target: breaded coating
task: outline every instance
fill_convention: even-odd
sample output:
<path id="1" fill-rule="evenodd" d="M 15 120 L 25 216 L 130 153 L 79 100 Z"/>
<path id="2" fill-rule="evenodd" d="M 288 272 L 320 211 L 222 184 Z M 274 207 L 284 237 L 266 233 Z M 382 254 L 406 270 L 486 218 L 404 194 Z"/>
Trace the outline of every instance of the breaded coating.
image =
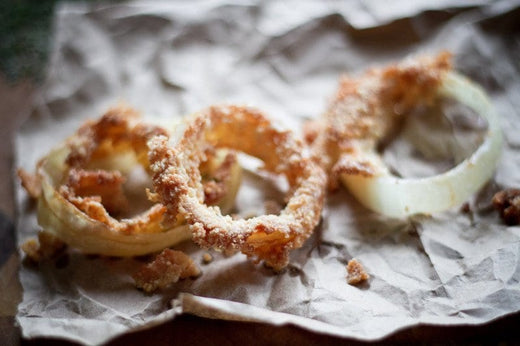
<path id="1" fill-rule="evenodd" d="M 113 215 L 119 214 L 125 211 L 128 206 L 128 201 L 124 194 L 123 185 L 126 179 L 119 171 L 88 170 L 73 168 L 68 172 L 68 176 L 64 186 L 66 186 L 74 196 L 83 197 L 91 197 L 98 196 L 100 201 L 108 212 Z"/>
<path id="2" fill-rule="evenodd" d="M 59 188 L 59 193 L 80 210 L 92 219 L 96 220 L 109 226 L 114 230 L 126 234 L 149 233 L 161 232 L 163 229 L 161 225 L 163 222 L 166 209 L 162 204 L 156 204 L 144 212 L 129 219 L 123 219 L 119 220 L 111 216 L 108 212 L 99 196 L 92 196 L 82 197 L 76 196 L 72 193 L 64 185 Z"/>
<path id="3" fill-rule="evenodd" d="M 209 205 L 214 205 L 219 200 L 223 198 L 228 192 L 229 181 L 231 178 L 231 171 L 233 166 L 237 161 L 237 156 L 233 153 L 228 153 L 225 158 L 222 164 L 214 169 L 211 173 L 211 178 L 206 181 L 203 184 L 205 200 L 205 203 Z"/>
<path id="4" fill-rule="evenodd" d="M 180 279 L 184 279 L 190 277 L 196 277 L 200 275 L 201 271 L 189 256 L 182 252 L 173 250 L 167 248 L 162 251 L 152 262 L 145 265 L 136 273 L 133 276 L 136 286 L 148 293 L 153 292 L 158 289 L 163 289 L 176 282 Z"/>
<path id="5" fill-rule="evenodd" d="M 166 130 L 157 126 L 139 123 L 139 114 L 131 108 L 121 106 L 110 109 L 99 119 L 95 121 L 88 121 L 66 142 L 70 150 L 65 161 L 71 168 L 64 183 L 58 188 L 60 194 L 92 219 L 99 221 L 122 233 L 131 234 L 146 232 L 159 232 L 164 229 L 160 225 L 164 217 L 165 209 L 160 203 L 153 206 L 145 212 L 130 219 L 117 220 L 114 216 L 120 214 L 126 210 L 129 202 L 124 194 L 123 187 L 125 179 L 119 171 L 93 170 L 82 168 L 93 160 L 112 156 L 124 151 L 133 151 L 143 167 L 148 168 L 147 151 L 147 142 L 150 137 L 166 134 Z"/>
<path id="6" fill-rule="evenodd" d="M 26 240 L 21 246 L 22 251 L 24 252 L 27 258 L 36 263 L 37 263 L 43 260 L 55 258 L 59 254 L 65 250 L 66 244 L 58 238 L 52 234 L 48 232 L 44 231 L 39 231 L 37 239 L 33 238 Z"/>
<path id="7" fill-rule="evenodd" d="M 71 167 L 84 167 L 90 160 L 111 155 L 126 150 L 133 149 L 138 153 L 142 151 L 146 152 L 146 145 L 147 137 L 141 139 L 141 135 L 148 135 L 151 137 L 153 134 L 141 131 L 138 126 L 139 116 L 138 112 L 128 107 L 121 106 L 110 109 L 99 119 L 95 121 L 88 121 L 79 128 L 75 136 L 68 139 L 68 145 L 71 150 L 65 162 Z M 158 134 L 166 134 L 165 130 L 159 127 L 153 126 L 154 131 Z"/>
<path id="8" fill-rule="evenodd" d="M 308 143 L 312 143 L 313 157 L 330 173 L 330 186 L 335 188 L 337 177 L 341 174 L 371 176 L 378 175 L 383 167 L 380 157 L 377 153 L 377 147 L 395 132 L 404 115 L 414 107 L 423 104 L 429 104 L 434 101 L 443 76 L 451 68 L 450 53 L 444 52 L 435 57 L 409 58 L 398 64 L 383 68 L 372 69 L 359 77 L 346 76 L 342 78 L 335 96 L 322 118 L 307 126 L 306 136 Z"/>

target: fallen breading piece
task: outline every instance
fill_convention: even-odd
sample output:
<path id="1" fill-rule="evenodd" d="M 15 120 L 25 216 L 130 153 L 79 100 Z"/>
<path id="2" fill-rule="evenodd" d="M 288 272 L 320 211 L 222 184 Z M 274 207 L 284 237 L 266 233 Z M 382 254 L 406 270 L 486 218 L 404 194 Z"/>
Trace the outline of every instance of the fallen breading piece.
<path id="1" fill-rule="evenodd" d="M 365 271 L 364 267 L 355 259 L 353 259 L 348 262 L 347 267 L 347 280 L 348 284 L 352 285 L 356 285 L 365 281 L 369 279 L 370 278 L 369 274 Z"/>
<path id="2" fill-rule="evenodd" d="M 145 292 L 150 293 L 158 289 L 163 289 L 176 282 L 180 279 L 184 279 L 190 277 L 196 277 L 200 275 L 201 271 L 189 256 L 182 252 L 173 250 L 167 248 L 162 251 L 153 261 L 143 266 L 137 273 L 133 275 L 134 280 L 137 287 L 144 290 Z"/>
<path id="3" fill-rule="evenodd" d="M 499 192 L 495 194 L 492 200 L 493 205 L 499 212 L 501 217 L 507 225 L 518 225 L 520 222 L 520 189 L 507 189 Z"/>
<path id="4" fill-rule="evenodd" d="M 213 259 L 212 255 L 208 253 L 204 253 L 203 258 L 203 263 L 205 264 L 209 264 Z"/>
<path id="5" fill-rule="evenodd" d="M 38 232 L 38 239 L 34 238 L 29 239 L 22 244 L 21 247 L 22 251 L 26 254 L 26 257 L 36 263 L 46 259 L 50 259 L 56 257 L 60 253 L 65 250 L 66 244 L 58 238 L 49 232 L 43 231 Z"/>

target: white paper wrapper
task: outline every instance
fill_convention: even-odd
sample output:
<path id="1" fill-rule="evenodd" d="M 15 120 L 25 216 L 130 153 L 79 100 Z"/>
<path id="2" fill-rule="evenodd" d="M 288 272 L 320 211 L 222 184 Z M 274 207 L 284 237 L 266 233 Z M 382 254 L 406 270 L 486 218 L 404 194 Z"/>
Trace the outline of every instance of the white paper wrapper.
<path id="1" fill-rule="evenodd" d="M 506 1 L 464 1 L 457 6 L 481 6 L 472 8 L 423 13 L 452 6 L 452 1 L 428 1 L 384 3 L 372 1 L 332 2 L 259 2 L 198 1 L 196 6 L 186 3 L 129 3 L 92 7 L 62 5 L 56 15 L 54 43 L 47 81 L 35 101 L 32 115 L 17 137 L 16 164 L 30 170 L 48 150 L 74 131 L 83 120 L 100 116 L 107 107 L 123 100 L 151 117 L 180 117 L 214 103 L 235 102 L 256 106 L 268 113 L 279 126 L 300 132 L 304 120 L 319 117 L 336 86 L 340 73 L 355 73 L 373 65 L 393 61 L 414 53 L 435 53 L 444 48 L 454 52 L 457 69 L 480 83 L 489 93 L 503 119 L 505 147 L 494 181 L 473 199 L 469 215 L 456 210 L 436 215 L 405 220 L 388 219 L 365 210 L 344 191 L 329 196 L 321 225 L 301 249 L 293 252 L 288 270 L 278 275 L 238 254 L 229 258 L 214 252 L 215 261 L 201 267 L 205 274 L 196 280 L 183 280 L 168 290 L 149 296 L 135 289 L 130 276 L 140 262 L 134 260 L 92 259 L 74 253 L 64 268 L 50 261 L 35 269 L 23 265 L 19 276 L 25 292 L 17 315 L 24 337 L 50 336 L 70 339 L 86 344 L 100 344 L 124 332 L 164 321 L 184 312 L 215 318 L 258 321 L 278 325 L 289 323 L 326 334 L 372 340 L 385 336 L 401 328 L 425 323 L 450 325 L 483 323 L 520 309 L 520 227 L 505 227 L 490 207 L 490 196 L 500 187 L 520 187 L 520 147 L 518 41 L 505 35 L 513 6 Z M 248 173 L 237 202 L 243 214 L 262 211 L 264 199 L 279 197 L 280 192 L 266 186 L 253 171 Z M 22 190 L 17 190 L 19 241 L 37 233 L 35 215 Z M 359 259 L 372 277 L 367 284 L 355 288 L 346 283 L 345 264 L 352 258 Z M 424 166 L 411 158 L 399 161 L 399 167 L 407 174 L 425 174 Z M 204 252 L 189 242 L 178 246 L 200 263 Z M 409 149 L 398 145 L 387 154 L 390 163 Z"/>

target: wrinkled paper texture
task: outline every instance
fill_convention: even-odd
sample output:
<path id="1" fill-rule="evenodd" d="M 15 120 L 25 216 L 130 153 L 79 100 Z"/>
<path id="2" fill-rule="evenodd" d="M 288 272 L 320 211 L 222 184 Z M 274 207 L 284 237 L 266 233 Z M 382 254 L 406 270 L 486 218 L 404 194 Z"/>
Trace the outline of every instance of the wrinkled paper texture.
<path id="1" fill-rule="evenodd" d="M 469 202 L 472 212 L 464 214 L 458 208 L 429 217 L 417 217 L 406 220 L 389 219 L 365 210 L 343 190 L 328 197 L 320 226 L 302 248 L 292 253 L 290 266 L 280 275 L 247 260 L 241 253 L 228 257 L 213 251 L 214 261 L 201 267 L 204 274 L 196 280 L 185 280 L 156 295 L 146 295 L 136 289 L 130 276 L 141 262 L 71 255 L 66 266 L 47 261 L 38 268 L 22 266 L 20 276 L 24 291 L 17 318 L 25 337 L 47 336 L 61 337 L 88 344 L 99 344 L 127 331 L 162 322 L 184 312 L 215 318 L 258 321 L 278 325 L 289 323 L 326 334 L 372 340 L 385 336 L 401 328 L 421 324 L 480 324 L 520 309 L 520 227 L 505 227 L 490 206 L 490 196 L 500 188 L 520 186 L 519 36 L 504 36 L 513 6 L 507 1 L 463 1 L 454 9 L 451 1 L 382 2 L 370 1 L 332 2 L 199 1 L 195 4 L 158 2 L 146 5 L 136 2 L 90 7 L 83 5 L 62 5 L 56 13 L 53 47 L 46 81 L 35 100 L 31 117 L 17 136 L 16 164 L 30 170 L 47 151 L 73 132 L 84 119 L 98 117 L 110 106 L 123 101 L 150 117 L 180 117 L 215 103 L 234 102 L 256 106 L 270 115 L 278 127 L 294 129 L 300 135 L 303 122 L 321 115 L 342 73 L 358 73 L 368 67 L 401 59 L 409 54 L 434 53 L 446 48 L 454 53 L 456 68 L 485 87 L 502 118 L 505 140 L 502 157 L 494 180 Z M 240 213 L 262 212 L 265 199 L 280 199 L 281 194 L 253 169 L 245 172 L 246 178 L 237 200 Z M 37 233 L 35 210 L 21 189 L 17 190 L 19 242 Z M 358 287 L 347 285 L 345 265 L 352 257 L 361 261 L 371 276 L 369 282 Z M 398 161 L 405 175 L 425 174 L 424 166 L 410 158 L 409 148 L 390 150 L 386 158 L 390 164 L 406 153 L 409 159 Z M 188 242 L 178 246 L 200 263 L 205 251 Z"/>

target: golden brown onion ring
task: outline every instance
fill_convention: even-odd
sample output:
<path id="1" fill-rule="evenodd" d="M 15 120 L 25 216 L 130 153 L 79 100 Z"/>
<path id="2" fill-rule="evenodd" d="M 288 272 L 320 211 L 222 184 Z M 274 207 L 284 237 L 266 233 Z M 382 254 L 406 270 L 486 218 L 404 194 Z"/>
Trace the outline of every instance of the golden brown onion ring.
<path id="1" fill-rule="evenodd" d="M 402 63 L 385 68 L 371 70 L 359 78 L 343 78 L 336 96 L 325 116 L 322 131 L 317 134 L 308 133 L 307 137 L 313 140 L 313 149 L 316 159 L 331 172 L 332 182 L 339 177 L 353 195 L 366 207 L 388 216 L 402 217 L 419 213 L 428 214 L 445 210 L 462 203 L 491 177 L 495 169 L 501 146 L 501 133 L 497 115 L 483 90 L 455 72 L 450 72 L 450 54 L 442 53 L 437 56 L 406 60 Z M 472 156 L 447 172 L 429 178 L 402 179 L 392 175 L 377 152 L 378 145 L 390 135 L 404 115 L 416 105 L 427 105 L 439 96 L 450 97 L 471 108 L 488 121 L 488 133 L 483 143 Z"/>
<path id="2" fill-rule="evenodd" d="M 43 229 L 59 238 L 70 246 L 86 253 L 115 256 L 133 256 L 155 252 L 190 238 L 191 234 L 181 218 L 175 216 L 165 219 L 165 207 L 158 203 L 143 213 L 132 218 L 118 220 L 108 213 L 102 200 L 113 200 L 114 209 L 124 202 L 118 195 L 122 181 L 120 173 L 126 174 L 139 163 L 148 170 L 148 163 L 146 142 L 152 135 L 169 133 L 173 126 L 168 130 L 162 127 L 141 122 L 134 110 L 119 107 L 110 110 L 98 120 L 88 122 L 79 129 L 77 133 L 42 159 L 38 166 L 37 172 L 41 185 L 41 193 L 38 199 L 38 222 Z M 211 178 L 226 161 L 227 175 L 220 177 L 222 185 L 220 191 L 226 192 L 214 196 L 213 202 L 228 210 L 232 207 L 235 196 L 239 187 L 241 170 L 236 160 L 230 162 L 229 156 L 223 152 L 209 154 L 209 160 L 204 164 L 206 175 Z M 109 191 L 103 195 L 103 190 Z"/>
<path id="3" fill-rule="evenodd" d="M 213 107 L 194 115 L 188 119 L 180 136 L 172 139 L 175 143 L 171 147 L 166 136 L 156 136 L 149 143 L 150 148 L 149 157 L 153 174 L 153 185 L 169 213 L 184 215 L 193 233 L 193 240 L 204 247 L 212 247 L 223 250 L 239 250 L 248 256 L 255 257 L 276 269 L 284 267 L 288 262 L 289 251 L 302 245 L 318 224 L 323 204 L 326 179 L 324 171 L 305 154 L 304 145 L 289 132 L 275 129 L 263 114 L 254 109 L 236 106 Z M 198 167 L 207 146 L 234 149 L 258 158 L 263 161 L 265 170 L 286 176 L 290 188 L 287 198 L 287 204 L 280 215 L 263 215 L 245 220 L 236 220 L 222 214 L 218 207 L 209 207 L 203 203 L 201 177 Z"/>

